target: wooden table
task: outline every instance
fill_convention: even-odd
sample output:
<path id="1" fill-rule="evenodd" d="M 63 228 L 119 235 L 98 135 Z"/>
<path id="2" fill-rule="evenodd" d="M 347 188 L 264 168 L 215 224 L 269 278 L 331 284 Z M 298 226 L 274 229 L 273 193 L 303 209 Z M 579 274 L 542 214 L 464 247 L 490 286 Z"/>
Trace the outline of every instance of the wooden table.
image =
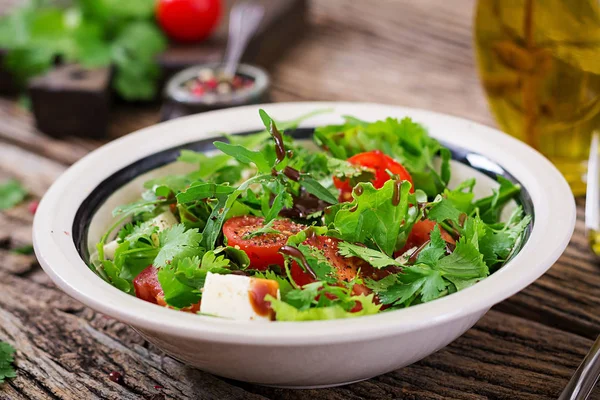
<path id="1" fill-rule="evenodd" d="M 31 242 L 31 220 L 26 204 L 0 214 L 0 339 L 16 346 L 18 376 L 0 389 L 1 399 L 143 399 L 361 399 L 448 399 L 555 399 L 600 330 L 600 264 L 590 253 L 583 233 L 583 200 L 579 200 L 576 232 L 564 255 L 547 274 L 522 292 L 493 308 L 475 327 L 446 348 L 413 365 L 364 382 L 338 388 L 299 391 L 268 388 L 222 379 L 186 366 L 162 354 L 126 325 L 98 313 L 69 298 L 54 286 L 32 256 L 12 254 L 11 249 Z M 371 101 L 426 108 L 468 118 L 485 124 L 494 125 L 480 88 L 473 62 L 471 26 L 474 5 L 472 0 L 360 1 L 314 0 L 310 14 L 311 26 L 304 41 L 285 55 L 273 69 L 274 101 L 327 100 Z M 0 100 L 0 180 L 14 176 L 25 184 L 36 199 L 66 167 L 102 143 L 79 139 L 58 142 L 34 130 L 30 115 L 8 98 Z M 120 106 L 115 113 L 110 136 L 115 137 L 158 121 L 157 107 Z M 125 384 L 120 385 L 108 380 L 109 372 L 122 371 Z M 599 389 L 592 398 L 600 399 Z"/>

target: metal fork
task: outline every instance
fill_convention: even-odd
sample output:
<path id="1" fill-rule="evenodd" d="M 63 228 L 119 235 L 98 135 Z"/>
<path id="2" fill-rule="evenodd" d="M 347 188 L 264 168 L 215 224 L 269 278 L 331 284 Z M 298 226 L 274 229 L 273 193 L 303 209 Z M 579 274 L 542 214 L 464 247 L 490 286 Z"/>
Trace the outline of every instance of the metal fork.
<path id="1" fill-rule="evenodd" d="M 586 233 L 594 250 L 596 238 L 600 237 L 600 173 L 599 134 L 596 130 L 592 136 L 588 166 L 588 172 L 585 217 L 585 221 Z M 600 335 L 598 337 L 561 394 L 558 400 L 584 400 L 588 398 L 597 383 L 600 376 Z"/>

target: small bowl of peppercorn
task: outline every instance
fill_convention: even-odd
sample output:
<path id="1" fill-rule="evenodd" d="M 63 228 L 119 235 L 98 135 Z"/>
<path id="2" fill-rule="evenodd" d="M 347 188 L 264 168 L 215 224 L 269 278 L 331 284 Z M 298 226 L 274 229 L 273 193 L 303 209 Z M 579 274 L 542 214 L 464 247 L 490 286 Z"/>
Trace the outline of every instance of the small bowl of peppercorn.
<path id="1" fill-rule="evenodd" d="M 264 103 L 269 101 L 268 92 L 270 80 L 266 71 L 259 67 L 247 64 L 239 64 L 234 76 L 228 76 L 223 72 L 221 63 L 194 66 L 181 71 L 172 77 L 168 82 L 165 88 L 165 104 L 162 111 L 162 121 L 201 112 L 244 105 Z"/>

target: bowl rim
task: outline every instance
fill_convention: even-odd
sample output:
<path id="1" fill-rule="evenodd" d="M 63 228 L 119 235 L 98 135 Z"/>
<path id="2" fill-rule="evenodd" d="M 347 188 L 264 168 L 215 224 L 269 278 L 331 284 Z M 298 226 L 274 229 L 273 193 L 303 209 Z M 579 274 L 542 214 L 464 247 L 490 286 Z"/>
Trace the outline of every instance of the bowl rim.
<path id="1" fill-rule="evenodd" d="M 371 103 L 325 102 L 301 102 L 243 106 L 188 116 L 148 127 L 104 145 L 82 158 L 57 179 L 41 200 L 33 223 L 33 242 L 36 255 L 46 273 L 66 293 L 94 309 L 143 330 L 186 338 L 228 343 L 263 345 L 298 345 L 352 342 L 379 338 L 422 329 L 452 321 L 476 313 L 484 313 L 492 306 L 526 287 L 549 269 L 566 248 L 574 229 L 576 213 L 574 198 L 566 181 L 557 169 L 539 153 L 518 140 L 495 129 L 460 118 L 424 110 Z M 353 115 L 366 120 L 409 116 L 425 125 L 433 136 L 485 156 L 495 161 L 527 188 L 534 206 L 536 220 L 528 240 L 517 255 L 494 274 L 471 287 L 441 299 L 400 310 L 349 319 L 322 321 L 261 323 L 220 319 L 213 317 L 184 313 L 157 306 L 124 293 L 98 278 L 86 265 L 78 253 L 70 233 L 78 206 L 98 184 L 113 173 L 137 160 L 167 148 L 227 132 L 237 132 L 262 129 L 257 110 L 262 107 L 277 119 L 286 120 L 319 109 L 332 108 L 332 113 L 315 115 L 302 123 L 300 127 L 320 125 L 339 122 L 342 115 Z"/>

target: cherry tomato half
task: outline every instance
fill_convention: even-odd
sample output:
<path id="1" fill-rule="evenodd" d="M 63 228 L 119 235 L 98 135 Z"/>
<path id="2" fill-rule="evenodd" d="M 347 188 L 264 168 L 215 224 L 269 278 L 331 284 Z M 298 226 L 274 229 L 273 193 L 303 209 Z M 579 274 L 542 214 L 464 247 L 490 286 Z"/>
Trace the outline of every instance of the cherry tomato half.
<path id="1" fill-rule="evenodd" d="M 274 223 L 272 228 L 282 233 L 277 234 L 273 233 L 261 235 L 246 239 L 243 237 L 254 232 L 263 227 L 264 218 L 251 216 L 242 216 L 232 218 L 225 222 L 223 229 L 223 233 L 229 246 L 237 246 L 247 254 L 250 259 L 250 268 L 258 270 L 266 270 L 269 265 L 277 265 L 284 266 L 284 257 L 278 252 L 280 248 L 286 244 L 288 238 L 306 228 L 306 226 L 295 223 L 288 219 L 278 219 Z"/>
<path id="2" fill-rule="evenodd" d="M 371 182 L 375 188 L 380 189 L 390 177 L 386 170 L 388 170 L 394 174 L 398 175 L 401 180 L 406 180 L 413 184 L 412 178 L 408 171 L 399 163 L 379 150 L 364 152 L 351 157 L 346 160 L 352 164 L 362 166 L 372 170 L 375 176 Z M 334 184 L 340 191 L 340 201 L 348 201 L 352 200 L 351 192 L 352 188 L 348 180 L 343 181 L 334 176 Z M 409 190 L 414 193 L 414 186 Z"/>
<path id="3" fill-rule="evenodd" d="M 165 33 L 173 39 L 183 42 L 191 42 L 203 40 L 214 30 L 219 20 L 221 13 L 221 0 L 159 0 L 157 4 L 156 15 L 159 23 Z"/>
<path id="4" fill-rule="evenodd" d="M 136 297 L 146 301 L 166 307 L 168 306 L 164 299 L 164 293 L 158 279 L 158 271 L 154 266 L 150 265 L 141 272 L 133 281 L 134 289 Z M 200 302 L 184 309 L 181 310 L 194 313 L 198 312 L 200 308 Z"/>
<path id="5" fill-rule="evenodd" d="M 303 243 L 315 248 L 323 252 L 324 256 L 335 269 L 340 282 L 348 282 L 355 278 L 360 270 L 360 277 L 367 277 L 376 280 L 382 279 L 392 271 L 388 269 L 376 269 L 361 259 L 356 257 L 347 257 L 343 256 L 338 253 L 338 246 L 341 241 L 339 239 L 325 236 L 311 236 Z M 292 279 L 300 286 L 310 283 L 315 281 L 311 274 L 305 270 L 294 261 L 290 268 Z M 362 285 L 355 285 L 354 290 L 355 294 L 370 293 L 369 289 Z"/>

